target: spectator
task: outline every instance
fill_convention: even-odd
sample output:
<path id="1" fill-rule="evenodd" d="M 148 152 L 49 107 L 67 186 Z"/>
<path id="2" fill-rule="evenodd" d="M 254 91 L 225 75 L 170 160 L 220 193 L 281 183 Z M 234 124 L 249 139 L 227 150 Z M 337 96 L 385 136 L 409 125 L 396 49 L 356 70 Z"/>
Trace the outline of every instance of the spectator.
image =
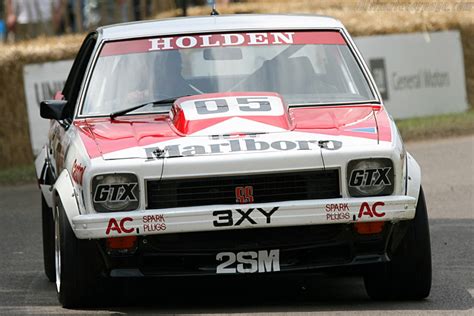
<path id="1" fill-rule="evenodd" d="M 5 33 L 6 33 L 5 30 L 6 29 L 5 25 L 4 20 L 0 19 L 0 44 L 3 43 L 4 39 L 6 38 Z"/>
<path id="2" fill-rule="evenodd" d="M 6 22 L 8 31 L 14 34 L 14 40 L 21 40 L 36 37 L 43 34 L 46 35 L 51 35 L 59 26 L 63 12 L 63 1 L 59 0 L 6 0 L 6 14 L 7 18 Z"/>

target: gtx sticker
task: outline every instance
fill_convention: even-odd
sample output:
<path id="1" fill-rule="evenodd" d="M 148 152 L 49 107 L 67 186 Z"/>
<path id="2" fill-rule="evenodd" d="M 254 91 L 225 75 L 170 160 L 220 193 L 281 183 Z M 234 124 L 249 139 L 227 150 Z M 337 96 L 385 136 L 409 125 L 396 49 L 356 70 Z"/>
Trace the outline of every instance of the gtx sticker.
<path id="1" fill-rule="evenodd" d="M 326 212 L 326 219 L 330 221 L 343 220 L 349 220 L 350 218 L 350 209 L 348 205 L 348 203 L 340 203 L 336 204 L 332 203 L 334 204 L 326 204 L 325 208 Z"/>
<path id="2" fill-rule="evenodd" d="M 199 120 L 219 117 L 246 116 L 282 116 L 284 113 L 284 106 L 282 101 L 279 97 L 273 96 L 263 96 L 241 97 L 228 96 L 230 97 L 210 99 L 185 100 L 179 104 L 184 113 L 187 120 Z"/>
<path id="3" fill-rule="evenodd" d="M 253 225 L 257 224 L 257 221 L 250 215 L 255 211 L 256 211 L 263 215 L 266 219 L 266 224 L 271 224 L 271 217 L 280 207 L 275 207 L 270 210 L 268 210 L 261 208 L 250 208 L 246 210 L 242 209 L 228 210 L 221 210 L 213 212 L 213 216 L 216 218 L 213 222 L 214 227 L 219 227 L 240 226 L 242 223 L 247 222 Z"/>
<path id="4" fill-rule="evenodd" d="M 82 186 L 84 172 L 85 172 L 86 167 L 77 162 L 77 159 L 76 159 L 73 164 L 72 171 L 72 178 L 77 184 Z"/>
<path id="5" fill-rule="evenodd" d="M 157 149 L 162 150 L 167 153 L 166 157 L 184 157 L 201 155 L 229 153 L 250 152 L 260 152 L 273 150 L 282 151 L 305 150 L 320 150 L 319 142 L 315 140 L 299 140 L 295 141 L 285 140 L 279 140 L 271 142 L 263 141 L 264 140 L 258 141 L 251 138 L 247 138 L 243 139 L 236 139 L 226 140 L 225 142 L 212 144 L 200 144 L 183 146 L 179 144 L 165 146 L 164 148 L 152 147 L 145 149 L 148 159 L 153 159 L 157 156 L 154 153 Z M 330 141 L 333 145 L 335 151 L 336 150 L 342 147 L 342 142 L 332 140 Z"/>
<path id="6" fill-rule="evenodd" d="M 378 212 L 377 207 L 380 207 L 385 205 L 385 203 L 383 202 L 376 202 L 370 206 L 367 202 L 363 202 L 360 207 L 358 218 L 360 218 L 364 216 L 374 217 L 384 217 L 386 213 L 382 212 Z"/>
<path id="7" fill-rule="evenodd" d="M 128 222 L 132 222 L 134 220 L 133 219 L 129 217 L 125 217 L 118 222 L 115 218 L 111 218 L 109 221 L 106 231 L 106 235 L 108 235 L 113 231 L 117 232 L 118 234 L 127 233 L 131 233 L 135 230 L 132 228 L 128 228 L 124 225 Z"/>
<path id="8" fill-rule="evenodd" d="M 98 203 L 109 202 L 136 201 L 138 200 L 133 191 L 137 184 L 138 183 L 131 183 L 129 184 L 102 184 L 97 186 L 94 196 L 94 202 Z"/>
<path id="9" fill-rule="evenodd" d="M 280 249 L 275 249 L 273 250 L 265 250 L 241 252 L 236 253 L 230 252 L 221 252 L 216 255 L 217 262 L 224 261 L 217 266 L 216 271 L 217 274 L 253 273 L 275 272 L 280 271 Z"/>
<path id="10" fill-rule="evenodd" d="M 362 186 L 383 185 L 392 185 L 388 175 L 392 167 L 385 167 L 387 168 L 369 169 L 356 169 L 352 171 L 349 183 L 349 186 L 354 187 Z"/>
<path id="11" fill-rule="evenodd" d="M 158 214 L 160 215 L 147 215 L 143 216 L 142 220 L 144 224 L 143 225 L 143 231 L 146 232 L 153 232 L 162 231 L 166 230 L 167 226 L 166 228 L 165 218 L 163 214 Z"/>

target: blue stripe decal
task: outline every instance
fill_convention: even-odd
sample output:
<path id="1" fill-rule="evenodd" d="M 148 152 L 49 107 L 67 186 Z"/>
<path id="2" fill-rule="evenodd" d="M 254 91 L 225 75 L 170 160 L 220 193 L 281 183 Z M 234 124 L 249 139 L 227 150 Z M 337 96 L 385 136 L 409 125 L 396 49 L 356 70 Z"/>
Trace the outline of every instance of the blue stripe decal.
<path id="1" fill-rule="evenodd" d="M 367 133 L 376 134 L 376 128 L 372 127 L 367 127 L 369 128 L 359 128 L 351 129 L 351 131 L 356 132 L 360 132 Z"/>

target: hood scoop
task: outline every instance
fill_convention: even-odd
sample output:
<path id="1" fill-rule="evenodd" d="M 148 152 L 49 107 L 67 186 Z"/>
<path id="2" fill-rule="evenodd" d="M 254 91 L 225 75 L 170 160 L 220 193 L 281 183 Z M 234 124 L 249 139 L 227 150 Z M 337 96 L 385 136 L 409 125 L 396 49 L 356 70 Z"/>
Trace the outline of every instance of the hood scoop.
<path id="1" fill-rule="evenodd" d="M 173 126 L 179 135 L 186 136 L 203 136 L 226 135 L 252 134 L 273 133 L 284 132 L 293 129 L 293 124 L 290 118 L 287 105 L 279 94 L 267 92 L 234 92 L 232 93 L 226 93 L 204 94 L 177 99 L 174 103 L 170 111 L 170 118 Z"/>

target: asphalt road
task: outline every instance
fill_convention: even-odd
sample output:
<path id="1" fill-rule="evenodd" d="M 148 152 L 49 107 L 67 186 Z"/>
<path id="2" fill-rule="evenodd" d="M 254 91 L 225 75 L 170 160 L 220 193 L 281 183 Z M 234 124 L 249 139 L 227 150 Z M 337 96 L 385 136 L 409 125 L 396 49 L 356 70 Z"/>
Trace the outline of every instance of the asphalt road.
<path id="1" fill-rule="evenodd" d="M 48 282 L 43 273 L 39 194 L 35 185 L 0 188 L 0 315 L 15 314 L 24 315 L 101 314 L 110 315 L 131 314 L 232 313 L 262 313 L 303 314 L 316 312 L 342 314 L 418 314 L 473 315 L 474 277 L 474 136 L 425 142 L 409 143 L 407 147 L 423 168 L 423 182 L 429 211 L 433 258 L 433 285 L 430 297 L 424 301 L 414 302 L 373 302 L 366 296 L 361 277 L 337 277 L 317 276 L 311 279 L 261 280 L 246 279 L 236 283 L 206 279 L 197 279 L 188 284 L 178 280 L 166 283 L 156 280 L 145 282 L 124 282 L 117 284 L 111 294 L 113 300 L 104 303 L 104 307 L 88 310 L 66 310 L 58 306 L 54 285 Z"/>

